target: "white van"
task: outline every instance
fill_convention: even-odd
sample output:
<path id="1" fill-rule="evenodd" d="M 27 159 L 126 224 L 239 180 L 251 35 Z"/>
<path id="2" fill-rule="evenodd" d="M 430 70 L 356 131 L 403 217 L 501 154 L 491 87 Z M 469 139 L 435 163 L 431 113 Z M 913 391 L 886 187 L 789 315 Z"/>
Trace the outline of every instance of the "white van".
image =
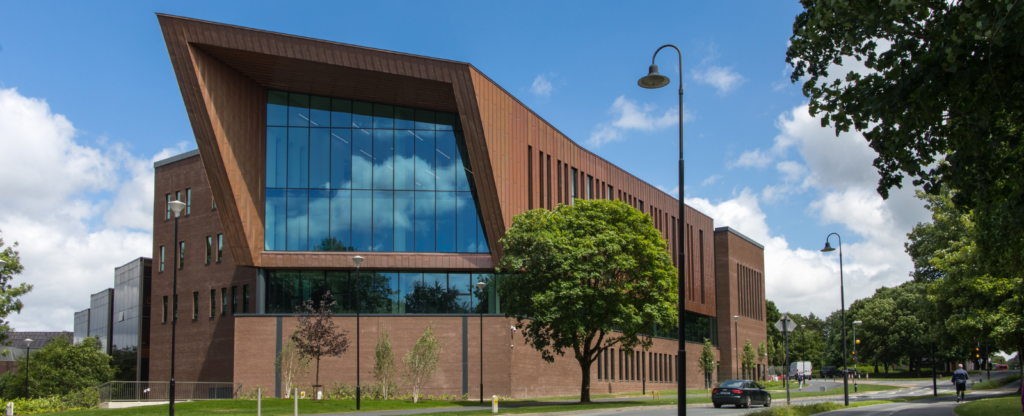
<path id="1" fill-rule="evenodd" d="M 801 375 L 805 379 L 812 379 L 813 377 L 812 363 L 808 361 L 801 362 L 795 362 L 791 363 L 789 374 L 790 379 L 798 379 Z"/>

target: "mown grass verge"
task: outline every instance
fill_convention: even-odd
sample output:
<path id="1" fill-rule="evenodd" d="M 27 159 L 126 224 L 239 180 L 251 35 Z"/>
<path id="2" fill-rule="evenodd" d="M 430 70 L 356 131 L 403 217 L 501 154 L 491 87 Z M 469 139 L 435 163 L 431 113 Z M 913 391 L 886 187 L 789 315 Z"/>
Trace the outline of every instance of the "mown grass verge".
<path id="1" fill-rule="evenodd" d="M 996 379 L 984 381 L 973 385 L 973 390 L 981 390 L 996 389 L 1001 387 L 1005 385 L 1016 381 L 1021 379 L 1020 373 L 1017 373 L 1000 379 Z"/>
<path id="2" fill-rule="evenodd" d="M 975 401 L 971 401 L 956 407 L 953 412 L 960 416 L 1000 416 L 1021 415 L 1021 406 L 1020 397 L 1016 395 L 1009 395 L 1003 397 L 982 399 Z"/>

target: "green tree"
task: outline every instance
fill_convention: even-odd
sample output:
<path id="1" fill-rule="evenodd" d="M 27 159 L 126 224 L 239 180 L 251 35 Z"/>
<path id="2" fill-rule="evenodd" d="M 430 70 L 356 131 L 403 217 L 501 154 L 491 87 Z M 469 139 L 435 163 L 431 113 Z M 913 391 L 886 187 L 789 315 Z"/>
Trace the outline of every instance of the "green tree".
<path id="1" fill-rule="evenodd" d="M 716 360 L 714 349 L 709 339 L 705 338 L 702 350 L 698 359 L 698 369 L 704 376 L 705 389 L 710 389 L 712 385 L 713 373 L 719 364 Z"/>
<path id="2" fill-rule="evenodd" d="M 31 352 L 31 359 L 28 367 L 30 394 L 35 397 L 42 397 L 67 394 L 84 388 L 93 387 L 112 380 L 115 375 L 115 370 L 111 365 L 111 357 L 103 352 L 98 338 L 90 337 L 73 346 L 68 337 L 57 337 L 45 346 Z M 25 390 L 25 356 L 18 358 L 18 377 L 8 380 L 8 388 L 22 396 Z"/>
<path id="3" fill-rule="evenodd" d="M 747 339 L 742 351 L 741 358 L 742 367 L 744 372 L 744 377 L 748 377 L 748 375 L 752 375 L 753 373 L 754 364 L 757 358 L 753 347 L 749 339 Z"/>
<path id="4" fill-rule="evenodd" d="M 650 217 L 620 201 L 595 200 L 589 201 L 577 200 L 574 205 L 560 205 L 553 211 L 541 209 L 528 211 L 515 217 L 512 226 L 501 240 L 505 250 L 498 271 L 509 274 L 498 288 L 506 315 L 515 317 L 527 343 L 539 351 L 547 362 L 571 350 L 582 371 L 581 402 L 590 402 L 591 367 L 601 352 L 615 345 L 628 352 L 640 347 L 649 348 L 653 341 L 639 336 L 653 324 L 664 328 L 677 326 L 676 306 L 677 302 L 676 272 L 660 232 L 654 228 Z"/>
<path id="5" fill-rule="evenodd" d="M 297 330 L 288 340 L 278 354 L 275 363 L 281 375 L 281 381 L 284 386 L 285 392 L 285 398 L 289 398 L 294 384 L 298 378 L 308 374 L 311 362 L 310 358 L 306 357 L 299 353 L 296 342 L 292 339 L 298 334 Z"/>
<path id="6" fill-rule="evenodd" d="M 766 319 L 767 317 L 766 327 L 769 349 L 769 365 L 778 366 L 782 366 L 784 359 L 784 353 L 783 349 L 784 345 L 784 337 L 781 331 L 775 328 L 775 323 L 781 319 L 782 315 L 773 301 L 766 299 Z"/>
<path id="7" fill-rule="evenodd" d="M 852 0 L 848 1 L 800 0 L 805 10 L 796 17 L 786 61 L 795 67 L 790 80 L 803 82 L 803 93 L 810 98 L 810 114 L 823 114 L 822 125 L 833 124 L 837 133 L 854 129 L 864 131 L 869 144 L 879 155 L 874 163 L 881 176 L 878 191 L 885 198 L 891 188 L 901 186 L 904 175 L 929 191 L 938 191 L 938 184 L 948 182 L 954 189 L 969 190 L 963 201 L 983 202 L 973 197 L 992 192 L 1020 195 L 1024 182 L 1006 183 L 1010 189 L 996 189 L 1004 177 L 993 172 L 1021 174 L 1021 134 L 1015 128 L 1024 125 L 1024 102 L 1018 98 L 1024 87 L 1024 7 L 1018 0 L 966 1 L 924 0 L 885 1 L 875 0 Z M 856 60 L 868 69 L 863 73 L 834 67 Z M 935 163 L 944 159 L 948 164 Z"/>
<path id="8" fill-rule="evenodd" d="M 431 322 L 427 327 L 411 351 L 406 354 L 404 358 L 405 367 L 403 370 L 403 375 L 406 382 L 412 389 L 414 403 L 418 403 L 419 394 L 422 389 L 433 377 L 437 370 L 442 346 L 439 340 L 434 336 L 433 331 L 434 322 Z"/>
<path id="9" fill-rule="evenodd" d="M 768 364 L 764 361 L 766 360 L 766 355 L 768 352 L 765 341 L 763 341 L 757 345 L 757 361 L 763 365 Z"/>
<path id="10" fill-rule="evenodd" d="M 394 380 L 396 371 L 394 352 L 390 340 L 386 327 L 384 327 L 379 338 L 375 348 L 373 375 L 378 384 L 378 388 L 382 399 L 387 400 L 389 396 L 394 394 L 396 384 Z"/>
<path id="11" fill-rule="evenodd" d="M 0 269 L 0 345 L 7 345 L 10 332 L 14 329 L 10 327 L 10 321 L 6 318 L 12 313 L 19 313 L 24 305 L 19 298 L 32 290 L 33 286 L 25 283 L 15 286 L 11 283 L 15 275 L 19 274 L 25 269 L 21 263 L 19 252 L 14 249 L 18 246 L 18 242 L 14 242 L 11 246 L 4 248 L 4 241 L 0 237 L 0 260 L 7 262 Z"/>
<path id="12" fill-rule="evenodd" d="M 337 330 L 333 320 L 333 310 L 336 305 L 332 298 L 331 294 L 328 290 L 319 302 L 315 302 L 311 299 L 296 307 L 295 315 L 298 319 L 298 328 L 290 338 L 294 343 L 299 356 L 316 361 L 315 386 L 319 386 L 319 365 L 322 357 L 338 357 L 345 353 L 349 346 L 346 330 Z"/>

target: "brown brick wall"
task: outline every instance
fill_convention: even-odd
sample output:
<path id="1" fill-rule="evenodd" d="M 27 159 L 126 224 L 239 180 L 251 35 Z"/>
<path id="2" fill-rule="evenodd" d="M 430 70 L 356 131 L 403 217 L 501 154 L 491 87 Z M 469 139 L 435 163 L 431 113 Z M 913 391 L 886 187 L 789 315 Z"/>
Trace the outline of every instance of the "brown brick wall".
<path id="1" fill-rule="evenodd" d="M 230 315 L 230 302 L 227 316 L 220 316 L 220 304 L 215 317 L 209 317 L 210 304 L 209 291 L 215 288 L 219 304 L 221 288 L 227 288 L 230 300 L 232 286 L 238 286 L 240 294 L 244 285 L 250 285 L 250 307 L 255 309 L 256 269 L 236 267 L 226 241 L 222 262 L 216 263 L 216 251 L 210 264 L 205 264 L 206 236 L 213 236 L 216 250 L 216 235 L 223 232 L 217 210 L 212 209 L 212 196 L 200 156 L 196 156 L 156 168 L 154 204 L 152 304 L 150 380 L 166 380 L 170 378 L 170 345 L 171 335 L 170 310 L 167 322 L 162 322 L 162 298 L 167 295 L 170 304 L 172 289 L 172 275 L 175 264 L 174 219 L 165 220 L 165 194 L 170 193 L 173 199 L 176 191 L 181 191 L 184 200 L 186 189 L 192 188 L 191 214 L 187 215 L 183 212 L 178 225 L 179 241 L 185 241 L 185 268 L 178 270 L 178 320 L 176 332 L 175 379 L 182 381 L 230 381 L 233 367 L 233 354 L 234 321 Z M 199 319 L 192 320 L 193 294 L 199 291 Z M 165 246 L 166 260 L 164 272 L 160 272 L 160 246 Z"/>
<path id="2" fill-rule="evenodd" d="M 742 355 L 742 349 L 748 339 L 756 351 L 757 345 L 767 340 L 766 325 L 765 319 L 764 302 L 764 250 L 729 230 L 718 229 L 715 233 L 715 262 L 717 285 L 717 306 L 719 321 L 719 346 L 721 353 L 721 367 L 723 372 L 740 378 L 741 364 L 737 359 L 737 352 Z M 749 270 L 758 274 L 760 281 L 749 275 L 741 283 L 738 270 Z M 746 308 L 741 311 L 740 290 L 745 290 Z M 750 301 L 760 300 L 758 310 L 750 310 Z M 734 316 L 739 316 L 738 320 L 734 321 Z M 755 364 L 764 364 L 757 360 Z"/>

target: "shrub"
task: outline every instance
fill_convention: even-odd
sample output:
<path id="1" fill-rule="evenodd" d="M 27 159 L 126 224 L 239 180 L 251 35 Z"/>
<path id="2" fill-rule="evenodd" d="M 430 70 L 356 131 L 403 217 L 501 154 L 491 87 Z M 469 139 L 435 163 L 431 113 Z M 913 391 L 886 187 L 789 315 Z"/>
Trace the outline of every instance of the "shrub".
<path id="1" fill-rule="evenodd" d="M 62 395 L 55 395 L 32 399 L 19 398 L 12 400 L 16 415 L 56 412 L 61 411 L 78 410 L 94 408 L 99 404 L 99 396 L 98 391 L 94 388 L 85 388 Z"/>
<path id="2" fill-rule="evenodd" d="M 977 390 L 996 389 L 1005 385 L 1016 381 L 1021 379 L 1021 375 L 1018 373 L 1000 379 L 996 379 L 984 381 L 973 385 L 973 390 Z"/>

